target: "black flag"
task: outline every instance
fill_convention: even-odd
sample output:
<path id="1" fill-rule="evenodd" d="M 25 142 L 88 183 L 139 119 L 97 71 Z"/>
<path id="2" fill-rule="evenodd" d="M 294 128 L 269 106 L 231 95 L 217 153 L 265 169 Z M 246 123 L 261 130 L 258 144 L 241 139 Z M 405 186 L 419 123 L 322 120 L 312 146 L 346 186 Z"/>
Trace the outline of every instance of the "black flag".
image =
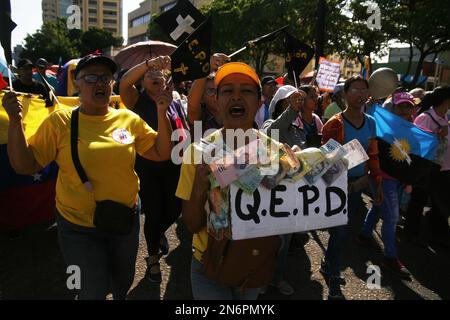
<path id="1" fill-rule="evenodd" d="M 188 0 L 179 0 L 175 6 L 169 10 L 163 13 L 155 19 L 155 22 L 173 39 L 177 46 L 181 44 L 185 38 L 191 34 L 196 29 L 207 19 L 202 15 L 200 11 L 195 8 Z"/>
<path id="2" fill-rule="evenodd" d="M 288 72 L 288 76 L 293 79 L 293 72 L 295 72 L 297 79 L 301 73 L 306 67 L 314 55 L 314 49 L 303 43 L 288 33 L 286 31 L 285 36 L 285 65 Z"/>
<path id="3" fill-rule="evenodd" d="M 172 75 L 174 82 L 179 82 L 198 79 L 205 77 L 210 73 L 210 64 L 209 66 L 210 59 L 211 43 L 212 21 L 210 16 L 206 21 L 197 28 L 171 55 Z"/>
<path id="4" fill-rule="evenodd" d="M 271 41 L 276 38 L 276 36 L 285 30 L 288 26 L 288 25 L 285 26 L 268 34 L 264 35 L 252 40 L 247 41 L 245 45 L 243 47 L 229 55 L 230 58 L 249 48 L 255 47 L 261 43 Z"/>
<path id="5" fill-rule="evenodd" d="M 12 21 L 11 16 L 11 11 L 10 0 L 0 0 L 0 41 L 5 53 L 5 57 L 8 64 L 12 64 L 11 40 L 11 32 L 17 25 Z"/>

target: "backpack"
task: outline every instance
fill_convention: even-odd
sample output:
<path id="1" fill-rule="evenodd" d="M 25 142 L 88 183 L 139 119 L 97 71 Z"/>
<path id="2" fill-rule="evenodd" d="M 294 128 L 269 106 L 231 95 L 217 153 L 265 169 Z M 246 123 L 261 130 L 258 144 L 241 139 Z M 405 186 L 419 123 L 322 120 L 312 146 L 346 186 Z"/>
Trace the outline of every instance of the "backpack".
<path id="1" fill-rule="evenodd" d="M 225 237 L 221 240 L 217 240 L 212 236 L 208 234 L 208 245 L 203 257 L 203 267 L 206 276 L 217 281 L 218 283 L 229 286 L 238 287 L 243 291 L 247 288 L 260 288 L 268 285 L 272 279 L 276 264 L 277 255 L 281 245 L 281 239 L 278 235 L 265 237 L 240 240 L 231 240 Z"/>

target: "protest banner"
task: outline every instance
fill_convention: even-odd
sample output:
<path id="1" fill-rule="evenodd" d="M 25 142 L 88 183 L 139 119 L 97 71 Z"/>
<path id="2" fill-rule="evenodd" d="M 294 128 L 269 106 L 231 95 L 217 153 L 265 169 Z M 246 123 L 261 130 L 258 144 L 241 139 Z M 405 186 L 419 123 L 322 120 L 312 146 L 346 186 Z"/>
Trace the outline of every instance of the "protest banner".
<path id="1" fill-rule="evenodd" d="M 302 178 L 294 183 L 284 180 L 274 188 L 270 190 L 260 186 L 253 194 L 248 194 L 234 184 L 230 185 L 230 210 L 232 239 L 237 240 L 304 231 L 326 228 L 346 224 L 348 219 L 347 212 L 347 170 L 331 185 L 327 186 L 321 179 L 313 185 L 308 185 Z"/>
<path id="2" fill-rule="evenodd" d="M 320 90 L 328 92 L 333 92 L 334 88 L 339 81 L 340 73 L 340 61 L 331 61 L 321 57 L 319 61 L 320 66 L 316 77 L 316 81 Z"/>

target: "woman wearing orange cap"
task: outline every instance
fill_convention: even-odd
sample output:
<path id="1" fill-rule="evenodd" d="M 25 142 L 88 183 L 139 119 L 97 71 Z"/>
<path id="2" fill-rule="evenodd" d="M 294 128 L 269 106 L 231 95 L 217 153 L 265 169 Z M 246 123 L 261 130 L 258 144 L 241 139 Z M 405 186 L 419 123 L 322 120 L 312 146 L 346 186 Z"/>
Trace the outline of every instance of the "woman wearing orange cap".
<path id="1" fill-rule="evenodd" d="M 271 272 L 268 278 L 261 282 L 255 282 L 255 275 L 274 267 L 276 256 L 280 241 L 278 236 L 259 238 L 259 241 L 266 241 L 273 250 L 267 253 L 267 263 L 259 265 L 253 274 L 247 274 L 243 276 L 242 281 L 225 281 L 222 276 L 229 278 L 242 271 L 251 259 L 251 254 L 233 262 L 238 264 L 242 267 L 224 274 L 221 264 L 215 264 L 214 256 L 221 257 L 221 251 L 217 252 L 222 246 L 224 240 L 226 246 L 230 248 L 236 242 L 225 239 L 218 242 L 208 235 L 207 226 L 207 214 L 205 208 L 211 187 L 208 177 L 211 168 L 206 164 L 193 164 L 189 156 L 190 152 L 186 152 L 182 167 L 176 195 L 183 200 L 182 216 L 187 227 L 193 234 L 193 255 L 191 269 L 191 280 L 194 299 L 230 300 L 237 299 L 253 300 L 257 298 L 261 290 L 271 279 Z M 259 79 L 254 70 L 246 64 L 235 62 L 231 62 L 223 65 L 216 74 L 215 81 L 217 88 L 217 99 L 223 123 L 223 129 L 233 129 L 252 130 L 256 113 L 260 107 L 261 89 Z M 223 142 L 229 147 L 235 149 L 234 141 L 227 141 L 222 129 L 203 139 L 207 141 Z M 251 131 L 250 139 L 256 139 L 255 131 Z M 217 273 L 208 272 L 211 266 Z M 223 257 L 228 261 L 233 258 Z M 192 145 L 189 150 L 193 150 Z M 218 266 L 216 270 L 213 266 Z"/>

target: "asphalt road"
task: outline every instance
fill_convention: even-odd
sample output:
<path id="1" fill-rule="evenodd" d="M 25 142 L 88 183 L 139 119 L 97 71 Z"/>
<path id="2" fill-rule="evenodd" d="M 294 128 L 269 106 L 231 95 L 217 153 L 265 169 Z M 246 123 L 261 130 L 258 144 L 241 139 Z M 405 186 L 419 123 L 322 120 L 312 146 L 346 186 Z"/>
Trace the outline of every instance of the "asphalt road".
<path id="1" fill-rule="evenodd" d="M 360 220 L 351 222 L 343 256 L 343 274 L 346 279 L 346 285 L 341 288 L 347 299 L 362 300 L 450 299 L 450 249 L 426 246 L 418 247 L 406 242 L 400 228 L 398 235 L 398 255 L 413 275 L 412 281 L 403 281 L 383 269 L 380 288 L 368 288 L 366 281 L 371 274 L 367 273 L 368 265 L 378 265 L 382 255 L 379 223 L 375 237 L 380 248 L 369 250 L 358 245 L 354 240 L 364 215 L 361 211 Z M 0 235 L 0 299 L 74 299 L 74 292 L 67 289 L 65 267 L 58 246 L 55 225 L 31 226 L 24 231 L 21 239 L 10 240 L 4 235 Z M 129 299 L 150 300 L 192 300 L 189 270 L 191 255 L 191 236 L 180 220 L 167 231 L 171 252 L 161 260 L 163 279 L 161 284 L 152 283 L 145 277 L 146 271 L 145 258 L 147 254 L 142 229 L 134 283 L 129 293 Z M 288 257 L 287 269 L 285 278 L 292 284 L 296 291 L 291 297 L 283 296 L 270 286 L 265 295 L 260 295 L 259 299 L 279 300 L 283 299 L 298 300 L 321 300 L 327 297 L 328 289 L 322 276 L 319 271 L 321 261 L 327 241 L 328 233 L 324 231 L 308 232 L 309 238 L 303 248 Z M 426 219 L 423 219 L 424 241 L 428 238 Z"/>

